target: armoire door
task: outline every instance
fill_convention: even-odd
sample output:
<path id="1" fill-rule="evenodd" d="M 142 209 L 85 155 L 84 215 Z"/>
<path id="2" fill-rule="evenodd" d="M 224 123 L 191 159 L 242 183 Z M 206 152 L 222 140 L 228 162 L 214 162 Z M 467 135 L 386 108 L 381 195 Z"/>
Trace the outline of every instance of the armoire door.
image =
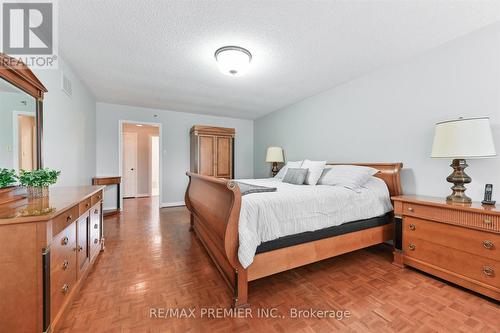
<path id="1" fill-rule="evenodd" d="M 232 178 L 232 137 L 216 137 L 216 177 L 223 178 Z"/>
<path id="2" fill-rule="evenodd" d="M 198 173 L 202 175 L 215 176 L 215 148 L 214 146 L 215 142 L 215 138 L 212 136 L 206 136 L 200 135 L 199 138 L 199 160 L 198 158 L 199 164 Z"/>

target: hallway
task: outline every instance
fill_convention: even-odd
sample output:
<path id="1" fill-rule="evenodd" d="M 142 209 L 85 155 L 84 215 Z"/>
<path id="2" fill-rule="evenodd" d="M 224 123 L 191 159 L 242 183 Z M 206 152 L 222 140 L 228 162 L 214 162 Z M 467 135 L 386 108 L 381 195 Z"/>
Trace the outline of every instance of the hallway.
<path id="1" fill-rule="evenodd" d="M 125 200 L 124 212 L 104 220 L 106 250 L 102 253 L 66 317 L 60 332 L 246 332 L 292 332 L 296 331 L 319 332 L 343 331 L 354 332 L 422 332 L 452 328 L 457 332 L 492 332 L 500 326 L 500 308 L 492 302 L 428 276 L 409 269 L 402 270 L 392 265 L 390 249 L 384 246 L 358 251 L 255 281 L 250 284 L 249 297 L 253 318 L 208 318 L 199 314 L 203 307 L 227 309 L 230 303 L 230 292 L 198 240 L 189 230 L 189 214 L 184 206 L 158 210 L 157 200 L 146 198 Z M 345 319 L 290 318 L 290 308 L 302 309 L 347 310 L 351 315 Z M 196 309 L 196 318 L 150 318 L 151 308 L 173 308 Z M 258 309 L 274 309 L 280 318 L 257 318 Z"/>

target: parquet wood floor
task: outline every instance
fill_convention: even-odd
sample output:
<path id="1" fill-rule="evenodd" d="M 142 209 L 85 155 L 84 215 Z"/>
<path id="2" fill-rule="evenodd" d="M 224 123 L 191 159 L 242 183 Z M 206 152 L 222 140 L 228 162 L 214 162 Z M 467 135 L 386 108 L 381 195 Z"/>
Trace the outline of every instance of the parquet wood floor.
<path id="1" fill-rule="evenodd" d="M 189 230 L 189 216 L 184 206 L 159 210 L 154 200 L 144 198 L 125 201 L 124 211 L 121 215 L 105 219 L 106 252 L 102 253 L 65 319 L 59 332 L 304 332 L 500 332 L 500 308 L 497 303 L 414 270 L 398 268 L 392 265 L 390 249 L 380 246 L 358 251 L 258 280 L 250 283 L 249 296 L 253 318 L 200 318 L 201 307 L 228 308 L 231 294 L 197 238 Z M 304 309 L 349 310 L 352 316 L 344 319 L 290 318 L 290 308 Z M 150 318 L 150 308 L 196 308 L 197 319 L 167 318 Z M 283 318 L 257 318 L 257 308 L 275 308 Z"/>

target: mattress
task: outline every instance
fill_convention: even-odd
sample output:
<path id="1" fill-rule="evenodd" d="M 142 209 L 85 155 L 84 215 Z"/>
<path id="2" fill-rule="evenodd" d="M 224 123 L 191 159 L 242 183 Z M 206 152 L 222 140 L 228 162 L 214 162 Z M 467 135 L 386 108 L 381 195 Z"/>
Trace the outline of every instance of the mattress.
<path id="1" fill-rule="evenodd" d="M 279 238 L 275 240 L 264 242 L 259 245 L 256 250 L 256 254 L 267 252 L 287 247 L 309 242 L 331 237 L 338 236 L 375 227 L 382 226 L 390 223 L 393 221 L 391 212 L 378 217 L 345 223 L 338 226 L 334 226 L 318 230 L 291 235 Z"/>
<path id="2" fill-rule="evenodd" d="M 369 219 L 382 216 L 393 210 L 388 189 L 385 183 L 380 178 L 372 177 L 361 190 L 355 191 L 339 186 L 317 185 L 318 186 L 288 184 L 275 179 L 251 179 L 239 180 L 248 184 L 277 188 L 276 192 L 250 194 L 242 197 L 238 229 L 239 239 L 238 258 L 244 268 L 250 266 L 259 246 L 264 243 L 288 236 L 319 230 L 341 225 L 350 222 Z"/>

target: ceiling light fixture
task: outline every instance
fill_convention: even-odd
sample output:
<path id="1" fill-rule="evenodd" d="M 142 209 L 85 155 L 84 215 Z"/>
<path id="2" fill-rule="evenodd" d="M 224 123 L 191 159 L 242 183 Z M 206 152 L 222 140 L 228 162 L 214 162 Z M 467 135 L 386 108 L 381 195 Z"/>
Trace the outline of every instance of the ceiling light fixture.
<path id="1" fill-rule="evenodd" d="M 225 46 L 216 50 L 214 55 L 219 67 L 219 70 L 224 74 L 231 76 L 240 76 L 245 73 L 249 66 L 252 59 L 252 54 L 247 50 L 241 47 L 237 46 Z"/>
<path id="2" fill-rule="evenodd" d="M 137 127 L 143 127 L 143 125 L 141 124 L 136 124 Z"/>

